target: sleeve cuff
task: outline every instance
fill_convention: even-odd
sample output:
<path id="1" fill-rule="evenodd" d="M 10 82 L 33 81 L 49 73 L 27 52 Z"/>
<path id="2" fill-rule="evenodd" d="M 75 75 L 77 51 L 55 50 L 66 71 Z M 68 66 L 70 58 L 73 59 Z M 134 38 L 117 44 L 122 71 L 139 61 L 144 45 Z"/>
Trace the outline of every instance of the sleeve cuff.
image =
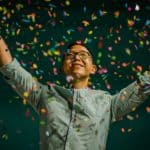
<path id="1" fill-rule="evenodd" d="M 9 73 L 14 70 L 16 70 L 20 65 L 20 63 L 16 60 L 18 59 L 14 58 L 11 63 L 8 64 L 1 67 L 0 68 L 0 72 L 5 75 L 5 74 Z"/>
<path id="2" fill-rule="evenodd" d="M 142 74 L 144 75 L 140 75 L 139 78 L 139 82 L 141 86 L 148 85 L 150 85 L 150 74 L 146 71 Z"/>

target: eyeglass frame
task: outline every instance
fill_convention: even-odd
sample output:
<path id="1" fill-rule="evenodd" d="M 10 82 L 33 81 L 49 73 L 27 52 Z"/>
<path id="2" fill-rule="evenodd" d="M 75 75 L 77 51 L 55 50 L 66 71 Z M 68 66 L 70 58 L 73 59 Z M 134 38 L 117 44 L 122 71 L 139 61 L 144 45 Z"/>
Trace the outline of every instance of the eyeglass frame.
<path id="1" fill-rule="evenodd" d="M 65 59 L 70 59 L 71 60 L 75 59 L 75 58 L 77 54 L 80 58 L 80 59 L 84 60 L 82 59 L 91 58 L 92 58 L 92 54 L 91 56 L 90 52 L 86 51 L 79 51 L 81 52 L 76 52 L 72 53 L 68 52 L 64 53 Z M 86 56 L 88 57 L 82 58 L 82 56 L 78 54 L 82 53 L 83 53 L 83 52 L 89 55 Z M 66 55 L 71 54 L 72 54 L 72 58 L 67 58 L 68 56 Z"/>

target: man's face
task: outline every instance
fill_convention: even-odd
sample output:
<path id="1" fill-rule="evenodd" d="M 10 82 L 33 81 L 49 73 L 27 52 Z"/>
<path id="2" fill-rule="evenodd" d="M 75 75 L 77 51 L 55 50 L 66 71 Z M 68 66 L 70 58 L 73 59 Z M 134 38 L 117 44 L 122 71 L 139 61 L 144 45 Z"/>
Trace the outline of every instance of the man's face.
<path id="1" fill-rule="evenodd" d="M 63 64 L 63 69 L 64 73 L 68 76 L 70 76 L 74 79 L 86 78 L 90 78 L 89 77 L 90 74 L 94 74 L 96 70 L 96 66 L 93 63 L 91 54 L 89 52 L 86 47 L 85 47 L 81 45 L 76 45 L 72 46 L 68 53 L 65 56 L 65 58 Z"/>

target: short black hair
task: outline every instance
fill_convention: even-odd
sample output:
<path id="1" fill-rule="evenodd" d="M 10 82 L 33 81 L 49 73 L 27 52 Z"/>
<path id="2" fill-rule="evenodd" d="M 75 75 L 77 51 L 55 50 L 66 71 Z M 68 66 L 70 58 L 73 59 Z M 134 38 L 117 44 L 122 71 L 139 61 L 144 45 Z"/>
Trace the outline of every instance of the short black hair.
<path id="1" fill-rule="evenodd" d="M 69 49 L 70 50 L 73 46 L 78 45 L 80 45 L 84 47 L 88 50 L 92 57 L 93 57 L 93 55 L 91 51 L 90 50 L 87 45 L 86 45 L 82 43 L 74 42 L 68 45 L 66 50 L 65 53 L 67 50 L 67 53 Z"/>

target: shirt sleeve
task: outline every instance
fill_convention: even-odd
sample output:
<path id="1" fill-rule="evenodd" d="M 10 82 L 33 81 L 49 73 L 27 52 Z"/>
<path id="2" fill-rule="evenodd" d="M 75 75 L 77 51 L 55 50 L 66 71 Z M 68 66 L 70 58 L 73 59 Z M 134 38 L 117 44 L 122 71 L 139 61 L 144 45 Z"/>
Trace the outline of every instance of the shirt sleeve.
<path id="1" fill-rule="evenodd" d="M 19 63 L 17 60 L 17 59 L 14 58 L 12 62 L 9 64 L 5 65 L 0 68 L 0 72 L 3 74 L 4 78 L 8 84 L 10 84 L 13 89 L 24 99 L 25 99 L 31 104 L 33 108 L 37 111 L 37 109 L 40 98 L 41 93 L 44 86 L 38 82 L 34 79 L 33 78 L 30 73 L 25 70 Z"/>
<path id="2" fill-rule="evenodd" d="M 138 80 L 132 83 L 128 86 L 120 91 L 119 93 L 112 96 L 111 97 L 111 111 L 112 116 L 111 121 L 113 122 L 119 120 L 126 114 L 130 112 L 136 108 L 138 106 L 145 100 L 147 99 L 150 94 L 150 76 L 145 74 L 144 74 L 140 76 L 139 76 Z"/>

